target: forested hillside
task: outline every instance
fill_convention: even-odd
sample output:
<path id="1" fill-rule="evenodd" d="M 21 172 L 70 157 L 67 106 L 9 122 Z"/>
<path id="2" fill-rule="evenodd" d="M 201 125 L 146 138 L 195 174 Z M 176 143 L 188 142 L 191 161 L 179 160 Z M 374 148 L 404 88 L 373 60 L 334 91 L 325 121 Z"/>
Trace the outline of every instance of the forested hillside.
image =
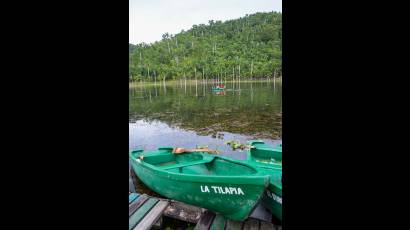
<path id="1" fill-rule="evenodd" d="M 282 14 L 277 12 L 257 13 L 236 19 L 223 22 L 210 20 L 208 24 L 193 25 L 191 29 L 173 35 L 166 33 L 162 35 L 162 40 L 151 44 L 142 43 L 137 45 L 129 44 L 129 78 L 133 81 L 154 81 L 184 78 L 191 79 L 213 78 L 238 79 L 261 78 L 277 76 L 281 76 L 282 56 L 281 48 L 282 44 Z"/>

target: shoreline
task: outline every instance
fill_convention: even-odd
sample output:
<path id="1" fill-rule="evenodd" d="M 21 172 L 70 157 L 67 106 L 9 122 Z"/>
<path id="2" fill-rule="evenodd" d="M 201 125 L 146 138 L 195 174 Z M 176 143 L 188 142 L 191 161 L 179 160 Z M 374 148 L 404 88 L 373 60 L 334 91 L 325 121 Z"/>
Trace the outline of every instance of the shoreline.
<path id="1" fill-rule="evenodd" d="M 137 82 L 129 82 L 129 87 L 131 88 L 143 86 L 147 86 L 164 85 L 164 81 L 150 82 L 144 81 L 141 81 Z M 256 83 L 260 83 L 273 82 L 272 78 L 268 80 L 267 79 L 263 79 L 251 80 L 247 79 L 245 80 L 241 80 L 240 82 L 243 83 L 251 83 L 249 82 Z M 178 80 L 173 80 L 165 81 L 165 85 L 170 85 L 172 86 L 177 85 L 181 85 L 181 81 L 183 86 L 184 84 L 185 86 L 185 80 L 183 79 L 182 81 Z M 186 79 L 186 84 L 189 85 L 195 85 L 197 80 L 197 84 L 200 85 L 204 84 L 202 79 L 195 80 L 191 79 L 187 80 Z M 222 83 L 225 84 L 230 84 L 234 82 L 234 83 L 238 84 L 239 82 L 237 81 L 228 80 L 228 81 Z M 282 77 L 280 77 L 275 79 L 275 83 L 282 83 Z M 215 83 L 209 79 L 207 84 L 213 85 Z"/>

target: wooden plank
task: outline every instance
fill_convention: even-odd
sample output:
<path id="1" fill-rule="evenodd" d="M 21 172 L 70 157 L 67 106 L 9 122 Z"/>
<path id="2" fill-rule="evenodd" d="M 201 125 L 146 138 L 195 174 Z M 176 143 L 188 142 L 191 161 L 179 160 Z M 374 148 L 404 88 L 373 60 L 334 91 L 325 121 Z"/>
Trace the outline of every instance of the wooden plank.
<path id="1" fill-rule="evenodd" d="M 226 222 L 226 218 L 219 214 L 218 213 L 215 217 L 213 222 L 210 228 L 210 230 L 224 230 L 225 228 Z"/>
<path id="2" fill-rule="evenodd" d="M 130 193 L 129 196 L 129 204 L 131 204 L 131 202 L 135 200 L 137 197 L 138 199 L 139 194 L 134 193 Z"/>
<path id="3" fill-rule="evenodd" d="M 166 209 L 163 214 L 164 216 L 169 217 L 173 219 L 176 219 L 195 224 L 198 222 L 201 216 L 204 211 L 204 209 L 194 206 L 186 204 L 181 202 L 175 201 L 170 201 L 170 203 Z"/>
<path id="4" fill-rule="evenodd" d="M 140 196 L 129 205 L 129 216 L 130 216 L 141 206 L 145 203 L 148 199 L 147 195 L 144 194 Z"/>
<path id="5" fill-rule="evenodd" d="M 139 209 L 135 211 L 129 219 L 129 230 L 133 229 L 142 219 L 152 208 L 158 201 L 158 199 L 152 198 L 151 198 L 145 202 Z"/>
<path id="6" fill-rule="evenodd" d="M 141 230 L 147 230 L 151 229 L 151 226 L 161 217 L 163 212 L 168 205 L 168 202 L 166 201 L 159 201 L 151 210 L 146 216 L 134 229 Z"/>
<path id="7" fill-rule="evenodd" d="M 137 193 L 136 191 L 136 187 L 134 181 L 136 177 L 135 173 L 132 168 L 131 163 L 131 158 L 129 161 L 129 191 L 133 193 Z"/>
<path id="8" fill-rule="evenodd" d="M 244 224 L 243 230 L 258 230 L 259 228 L 259 221 L 255 219 L 251 218 L 250 218 L 246 220 Z"/>
<path id="9" fill-rule="evenodd" d="M 212 223 L 215 216 L 215 214 L 211 212 L 208 211 L 203 214 L 198 222 L 195 227 L 194 230 L 209 230 L 210 227 Z"/>
<path id="10" fill-rule="evenodd" d="M 243 222 L 235 221 L 231 220 L 227 220 L 226 225 L 226 230 L 241 230 L 242 228 L 242 226 Z"/>
<path id="11" fill-rule="evenodd" d="M 136 193 L 135 187 L 132 176 L 130 174 L 129 179 L 129 191 L 133 193 Z"/>
<path id="12" fill-rule="evenodd" d="M 276 228 L 272 223 L 261 221 L 260 224 L 260 229 L 275 230 L 276 230 Z"/>

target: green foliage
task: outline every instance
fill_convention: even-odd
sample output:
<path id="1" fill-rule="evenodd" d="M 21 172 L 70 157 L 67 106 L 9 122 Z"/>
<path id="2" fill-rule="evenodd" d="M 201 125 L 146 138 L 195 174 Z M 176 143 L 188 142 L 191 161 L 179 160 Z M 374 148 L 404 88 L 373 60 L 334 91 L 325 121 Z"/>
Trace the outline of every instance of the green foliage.
<path id="1" fill-rule="evenodd" d="M 232 151 L 233 150 L 241 149 L 240 150 L 248 149 L 252 146 L 246 144 L 240 143 L 241 142 L 234 140 L 230 140 L 232 141 L 224 142 L 228 145 L 232 147 Z"/>
<path id="2" fill-rule="evenodd" d="M 206 78 L 222 78 L 230 80 L 234 74 L 235 78 L 258 78 L 280 76 L 282 61 L 281 43 L 282 14 L 277 12 L 257 13 L 236 19 L 223 22 L 210 20 L 208 25 L 194 25 L 187 31 L 182 31 L 175 35 L 164 33 L 161 40 L 150 44 L 141 43 L 136 45 L 129 44 L 129 72 L 130 80 L 159 81 L 164 79 L 169 80 L 182 78 L 195 79 L 195 71 L 197 79 Z"/>

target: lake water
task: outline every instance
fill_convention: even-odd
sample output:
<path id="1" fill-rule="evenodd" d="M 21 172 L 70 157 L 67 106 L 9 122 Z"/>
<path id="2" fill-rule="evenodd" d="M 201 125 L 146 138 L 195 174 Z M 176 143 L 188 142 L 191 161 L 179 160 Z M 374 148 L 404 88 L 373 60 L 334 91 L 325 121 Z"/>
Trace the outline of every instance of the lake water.
<path id="1" fill-rule="evenodd" d="M 138 85 L 129 90 L 129 149 L 155 150 L 159 147 L 166 146 L 189 148 L 195 148 L 199 146 L 206 146 L 211 149 L 217 150 L 223 155 L 238 159 L 245 159 L 246 151 L 234 150 L 225 142 L 235 140 L 245 144 L 249 140 L 258 139 L 273 144 L 281 142 L 282 126 L 282 88 L 280 82 L 259 82 L 245 83 L 239 84 L 228 83 L 225 92 L 213 92 L 210 84 L 167 85 L 159 84 L 155 86 L 142 86 Z"/>

